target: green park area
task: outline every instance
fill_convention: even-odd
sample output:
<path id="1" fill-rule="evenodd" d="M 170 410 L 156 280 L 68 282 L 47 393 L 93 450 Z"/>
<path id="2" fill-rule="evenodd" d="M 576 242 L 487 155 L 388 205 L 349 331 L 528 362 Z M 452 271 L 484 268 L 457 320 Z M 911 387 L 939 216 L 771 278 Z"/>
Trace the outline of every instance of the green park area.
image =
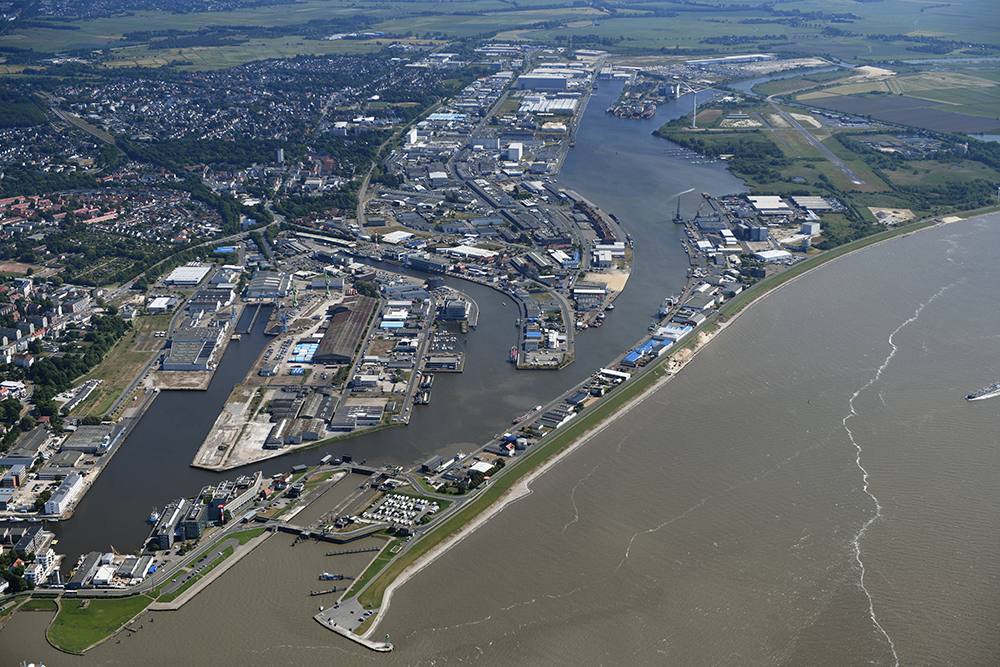
<path id="1" fill-rule="evenodd" d="M 172 602 L 234 554 L 234 547 L 230 544 L 198 573 L 193 575 L 180 587 L 168 594 L 160 594 L 158 588 L 151 595 L 139 595 L 116 598 L 91 598 L 63 595 L 59 601 L 57 614 L 47 632 L 48 640 L 60 649 L 73 653 L 80 653 L 118 632 L 129 622 L 155 601 Z M 57 611 L 57 604 L 53 597 L 36 595 L 31 599 L 20 605 L 19 610 Z M 241 546 L 263 533 L 264 528 L 257 528 L 232 534 L 202 550 L 211 554 L 222 542 L 236 539 Z"/>
<path id="2" fill-rule="evenodd" d="M 60 604 L 60 610 L 48 630 L 48 638 L 55 645 L 69 652 L 80 653 L 118 631 L 130 620 L 140 613 L 152 602 L 152 598 L 143 595 L 114 599 L 89 599 L 63 598 Z"/>

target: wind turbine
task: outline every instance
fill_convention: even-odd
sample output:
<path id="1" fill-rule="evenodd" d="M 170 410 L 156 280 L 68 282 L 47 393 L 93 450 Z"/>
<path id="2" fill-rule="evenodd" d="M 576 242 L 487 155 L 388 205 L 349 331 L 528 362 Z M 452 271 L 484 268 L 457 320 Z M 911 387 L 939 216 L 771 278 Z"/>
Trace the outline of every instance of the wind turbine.
<path id="1" fill-rule="evenodd" d="M 693 94 L 692 121 L 691 129 L 696 129 L 697 103 L 697 90 L 692 86 L 686 82 L 680 81 L 677 85 L 678 99 L 680 96 L 681 86 L 685 87 Z"/>

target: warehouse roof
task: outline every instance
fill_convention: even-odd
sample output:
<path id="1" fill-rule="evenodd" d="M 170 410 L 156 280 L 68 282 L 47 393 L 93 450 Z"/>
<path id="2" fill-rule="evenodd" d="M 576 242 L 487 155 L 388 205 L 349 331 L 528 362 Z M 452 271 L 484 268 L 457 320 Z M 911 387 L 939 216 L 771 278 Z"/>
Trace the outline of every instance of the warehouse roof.
<path id="1" fill-rule="evenodd" d="M 353 358 L 355 350 L 360 339 L 364 335 L 368 321 L 379 301 L 371 297 L 359 296 L 355 302 L 350 304 L 345 303 L 333 316 L 326 332 L 313 358 L 316 363 L 347 363 Z"/>

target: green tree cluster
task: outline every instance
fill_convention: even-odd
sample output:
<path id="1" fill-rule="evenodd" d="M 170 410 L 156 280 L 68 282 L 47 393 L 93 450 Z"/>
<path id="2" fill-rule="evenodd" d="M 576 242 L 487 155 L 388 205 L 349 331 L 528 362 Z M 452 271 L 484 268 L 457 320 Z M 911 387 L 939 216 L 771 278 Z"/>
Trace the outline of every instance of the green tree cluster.
<path id="1" fill-rule="evenodd" d="M 93 330 L 85 334 L 85 340 L 92 344 L 83 349 L 61 357 L 45 357 L 33 364 L 29 374 L 36 386 L 32 398 L 39 410 L 54 413 L 53 397 L 57 394 L 70 388 L 74 380 L 88 372 L 102 361 L 106 354 L 132 325 L 117 316 L 108 315 L 94 317 L 92 321 Z"/>

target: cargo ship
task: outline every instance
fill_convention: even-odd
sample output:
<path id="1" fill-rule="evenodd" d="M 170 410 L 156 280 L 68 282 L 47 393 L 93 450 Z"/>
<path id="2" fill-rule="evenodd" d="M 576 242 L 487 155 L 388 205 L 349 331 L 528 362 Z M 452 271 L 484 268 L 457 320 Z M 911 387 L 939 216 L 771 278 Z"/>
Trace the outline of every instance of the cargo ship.
<path id="1" fill-rule="evenodd" d="M 981 400 L 994 397 L 1000 395 L 1000 382 L 997 382 L 979 391 L 966 396 L 966 400 L 970 401 L 977 400 Z"/>
<path id="2" fill-rule="evenodd" d="M 663 302 L 658 310 L 658 316 L 662 318 L 670 314 L 671 310 L 677 305 L 678 301 L 675 297 L 671 296 L 666 298 Z"/>

